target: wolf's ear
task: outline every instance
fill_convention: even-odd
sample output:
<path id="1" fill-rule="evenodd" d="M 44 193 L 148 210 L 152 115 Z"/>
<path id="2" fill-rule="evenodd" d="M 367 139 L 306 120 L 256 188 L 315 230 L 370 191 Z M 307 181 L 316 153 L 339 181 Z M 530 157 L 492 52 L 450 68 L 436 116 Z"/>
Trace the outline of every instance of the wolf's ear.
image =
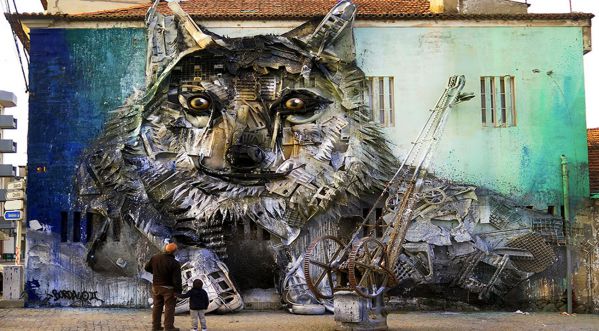
<path id="1" fill-rule="evenodd" d="M 215 38 L 201 29 L 193 20 L 180 6 L 178 2 L 169 2 L 168 6 L 179 19 L 181 23 L 185 29 L 190 35 L 200 49 L 203 49 L 207 47 L 211 44 L 215 42 Z"/>
<path id="2" fill-rule="evenodd" d="M 156 7 L 160 0 L 155 0 L 153 5 L 149 9 L 145 19 L 146 23 L 148 39 L 148 43 L 146 65 L 146 86 L 150 86 L 159 81 L 159 77 L 170 68 L 172 69 L 173 64 L 183 56 L 191 52 L 204 49 L 214 44 L 221 46 L 226 46 L 225 42 L 223 38 L 197 25 L 193 20 L 180 6 L 178 2 L 174 1 L 167 4 L 175 16 L 165 16 L 156 11 Z"/>
<path id="3" fill-rule="evenodd" d="M 335 5 L 321 21 L 310 21 L 283 35 L 288 38 L 297 40 L 301 42 L 316 56 L 331 57 L 335 57 L 344 62 L 351 62 L 355 60 L 355 44 L 353 36 L 353 23 L 356 12 L 356 6 L 349 1 L 341 1 Z"/>

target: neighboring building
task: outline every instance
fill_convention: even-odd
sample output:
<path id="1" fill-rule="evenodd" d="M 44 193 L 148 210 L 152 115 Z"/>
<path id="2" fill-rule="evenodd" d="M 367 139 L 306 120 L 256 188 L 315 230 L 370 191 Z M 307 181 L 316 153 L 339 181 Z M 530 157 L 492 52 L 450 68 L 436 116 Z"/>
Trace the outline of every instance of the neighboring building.
<path id="1" fill-rule="evenodd" d="M 431 11 L 437 13 L 451 13 L 474 14 L 526 14 L 529 6 L 527 3 L 507 0 L 431 0 Z"/>
<path id="2" fill-rule="evenodd" d="M 86 12 L 90 12 L 113 9 L 121 8 L 139 4 L 152 2 L 149 0 L 41 0 L 43 7 L 48 13 L 57 14 L 70 14 Z"/>
<path id="3" fill-rule="evenodd" d="M 405 156 L 451 74 L 466 75 L 466 91 L 475 92 L 476 97 L 451 114 L 433 161 L 432 172 L 440 177 L 485 188 L 511 197 L 520 205 L 559 215 L 564 204 L 560 155 L 568 157 L 570 173 L 570 193 L 574 215 L 585 209 L 589 196 L 589 180 L 586 135 L 583 54 L 591 50 L 590 38 L 591 14 L 526 14 L 525 4 L 504 1 L 501 13 L 474 6 L 476 1 L 440 1 L 408 0 L 386 1 L 360 0 L 354 32 L 357 45 L 357 62 L 369 78 L 373 119 L 381 123 L 398 157 Z M 99 132 L 109 111 L 119 107 L 134 90 L 144 87 L 146 38 L 143 21 L 148 5 L 97 13 L 66 15 L 52 13 L 22 15 L 21 20 L 30 30 L 31 77 L 28 204 L 30 218 L 51 226 L 57 237 L 61 232 L 71 239 L 75 219 L 85 225 L 85 211 L 76 210 L 72 185 L 79 156 Z M 334 1 L 310 1 L 315 6 L 299 6 L 297 1 L 246 1 L 234 6 L 229 2 L 190 0 L 180 4 L 196 21 L 216 33 L 232 37 L 285 32 L 312 18 L 325 15 Z M 549 273 L 526 284 L 527 292 L 533 299 L 559 301 L 564 287 L 563 270 L 556 266 Z M 72 243 L 69 249 L 81 249 L 80 243 Z M 167 12 L 165 4 L 159 4 L 159 11 Z M 490 6 L 488 0 L 479 6 Z"/>
<path id="4" fill-rule="evenodd" d="M 599 128 L 592 128 L 587 130 L 588 142 L 589 173 L 590 190 L 591 196 L 599 197 Z"/>
<path id="5" fill-rule="evenodd" d="M 15 252 L 16 222 L 4 219 L 4 204 L 7 200 L 7 194 L 6 185 L 18 174 L 16 169 L 13 165 L 3 163 L 3 153 L 16 153 L 16 143 L 9 139 L 3 139 L 3 130 L 17 128 L 17 122 L 12 115 L 4 115 L 4 108 L 15 107 L 17 103 L 16 96 L 10 92 L 0 90 L 0 262 L 5 261 L 13 261 L 15 258 Z"/>

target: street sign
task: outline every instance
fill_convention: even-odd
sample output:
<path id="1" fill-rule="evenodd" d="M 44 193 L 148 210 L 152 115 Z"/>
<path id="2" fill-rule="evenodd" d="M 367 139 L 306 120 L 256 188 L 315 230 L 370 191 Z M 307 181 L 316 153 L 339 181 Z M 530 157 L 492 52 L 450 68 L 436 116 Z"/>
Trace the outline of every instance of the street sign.
<path id="1" fill-rule="evenodd" d="M 14 181 L 16 182 L 11 182 L 7 184 L 7 190 L 22 190 L 26 187 L 25 186 L 23 181 Z"/>
<path id="2" fill-rule="evenodd" d="M 7 220 L 13 221 L 17 221 L 22 219 L 23 213 L 21 210 L 10 210 L 4 212 L 4 219 Z"/>
<path id="3" fill-rule="evenodd" d="M 24 203 L 23 205 L 23 200 L 13 200 L 5 202 L 4 209 L 7 210 L 19 210 L 23 209 Z"/>
<path id="4" fill-rule="evenodd" d="M 24 197 L 24 191 L 20 190 L 16 190 L 14 191 L 7 191 L 6 194 L 6 200 L 16 200 L 23 199 Z"/>

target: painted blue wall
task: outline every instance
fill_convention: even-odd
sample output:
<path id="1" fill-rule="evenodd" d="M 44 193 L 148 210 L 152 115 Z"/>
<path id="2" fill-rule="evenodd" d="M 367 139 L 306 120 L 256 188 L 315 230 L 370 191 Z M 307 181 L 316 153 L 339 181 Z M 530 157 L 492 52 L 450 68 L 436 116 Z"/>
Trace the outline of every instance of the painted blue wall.
<path id="1" fill-rule="evenodd" d="M 29 221 L 35 219 L 52 226 L 54 231 L 60 232 L 61 212 L 67 212 L 71 223 L 73 215 L 72 207 L 75 199 L 74 178 L 80 155 L 99 133 L 109 111 L 120 106 L 135 88 L 142 88 L 145 77 L 145 32 L 141 29 L 33 29 L 31 33 L 30 72 L 31 90 L 29 102 L 28 166 L 27 204 Z M 46 171 L 37 171 L 37 167 L 45 167 Z M 82 228 L 83 237 L 86 231 Z"/>

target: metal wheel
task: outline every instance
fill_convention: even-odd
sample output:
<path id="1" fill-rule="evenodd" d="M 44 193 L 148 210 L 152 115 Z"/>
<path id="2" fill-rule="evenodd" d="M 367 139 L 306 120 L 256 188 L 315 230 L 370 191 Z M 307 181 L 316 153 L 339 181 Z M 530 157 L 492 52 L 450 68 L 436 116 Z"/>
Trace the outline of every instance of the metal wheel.
<path id="1" fill-rule="evenodd" d="M 442 189 L 438 188 L 434 188 L 423 192 L 423 198 L 427 203 L 435 205 L 445 202 L 446 198 L 446 194 Z"/>
<path id="2" fill-rule="evenodd" d="M 394 281 L 394 277 L 391 271 L 387 270 L 387 258 L 385 246 L 379 240 L 369 237 L 365 237 L 358 242 L 353 248 L 349 256 L 348 263 L 348 273 L 350 286 L 358 295 L 368 298 L 373 298 L 381 294 L 387 288 L 387 284 Z"/>
<path id="3" fill-rule="evenodd" d="M 306 252 L 304 258 L 304 275 L 308 286 L 315 296 L 321 299 L 332 299 L 335 288 L 335 284 L 340 282 L 341 277 L 340 272 L 334 264 L 335 261 L 344 250 L 345 246 L 339 239 L 333 236 L 323 236 L 311 243 Z"/>
<path id="4" fill-rule="evenodd" d="M 386 209 L 390 212 L 394 212 L 399 206 L 403 197 L 403 193 L 398 193 L 396 194 L 390 194 L 388 198 L 386 199 L 385 204 Z"/>

